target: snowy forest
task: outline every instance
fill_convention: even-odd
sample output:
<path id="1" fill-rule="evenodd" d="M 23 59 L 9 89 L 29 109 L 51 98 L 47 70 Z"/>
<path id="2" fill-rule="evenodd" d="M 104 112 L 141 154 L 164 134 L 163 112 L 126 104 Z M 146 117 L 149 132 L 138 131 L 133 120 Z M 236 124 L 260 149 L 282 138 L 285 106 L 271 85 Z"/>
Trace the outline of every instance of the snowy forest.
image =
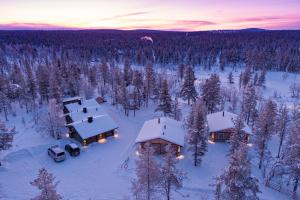
<path id="1" fill-rule="evenodd" d="M 237 31 L 214 31 L 192 32 L 154 31 L 139 30 L 133 31 L 104 30 L 60 31 L 0 31 L 0 199 L 34 199 L 38 200 L 81 199 L 132 199 L 141 200 L 164 199 L 242 200 L 273 199 L 300 199 L 300 31 L 270 31 L 249 29 Z M 66 122 L 63 116 L 63 99 L 76 96 L 80 96 L 87 100 L 101 96 L 107 101 L 102 105 L 119 125 L 120 138 L 116 138 L 116 143 L 109 141 L 100 148 L 92 146 L 82 150 L 84 154 L 68 163 L 53 163 L 44 155 L 49 144 L 67 140 L 66 135 Z M 135 153 L 134 139 L 144 121 L 157 117 L 168 117 L 182 123 L 185 134 L 184 156 L 174 157 L 175 150 L 168 144 L 164 154 L 158 157 L 150 143 L 146 143 L 142 149 Z M 238 115 L 234 122 L 233 131 L 228 141 L 220 144 L 211 140 L 207 115 L 225 111 Z M 249 127 L 252 133 L 250 142 L 245 140 L 245 127 Z M 18 183 L 17 177 L 29 173 Z M 91 174 L 103 170 L 99 176 Z M 76 173 L 85 177 L 73 177 Z M 120 194 L 114 190 L 120 187 Z"/>

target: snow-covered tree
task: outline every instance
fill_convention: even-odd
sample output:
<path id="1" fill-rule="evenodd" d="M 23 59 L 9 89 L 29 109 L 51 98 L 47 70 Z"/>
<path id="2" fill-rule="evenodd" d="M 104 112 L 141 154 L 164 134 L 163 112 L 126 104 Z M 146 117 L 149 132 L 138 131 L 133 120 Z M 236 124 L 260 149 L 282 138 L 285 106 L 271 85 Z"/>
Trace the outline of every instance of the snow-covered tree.
<path id="1" fill-rule="evenodd" d="M 41 192 L 39 195 L 31 199 L 34 200 L 61 200 L 62 198 L 62 196 L 61 195 L 57 193 L 56 188 L 59 182 L 57 181 L 55 181 L 55 177 L 44 168 L 40 168 L 39 171 L 38 177 L 31 182 L 29 183 L 33 186 L 37 187 Z"/>
<path id="2" fill-rule="evenodd" d="M 86 80 L 82 80 L 81 85 L 83 93 L 86 99 L 91 99 L 94 95 L 94 89 L 90 83 L 91 82 L 89 82 Z"/>
<path id="3" fill-rule="evenodd" d="M 276 108 L 276 104 L 272 101 L 270 100 L 265 103 L 264 104 L 260 112 L 259 113 L 258 117 L 255 122 L 255 132 L 254 142 L 259 155 L 259 169 L 261 169 L 267 149 L 268 142 L 272 134 L 274 133 L 275 129 Z"/>
<path id="4" fill-rule="evenodd" d="M 173 110 L 172 108 L 173 112 L 173 116 L 175 120 L 180 121 L 180 120 L 182 116 L 181 108 L 179 107 L 179 103 L 177 95 L 176 95 L 175 99 L 173 103 Z"/>
<path id="5" fill-rule="evenodd" d="M 3 112 L 4 114 L 4 118 L 5 116 L 6 121 L 8 121 L 8 111 L 10 107 L 10 100 L 4 92 L 0 91 L 0 112 Z"/>
<path id="6" fill-rule="evenodd" d="M 25 65 L 26 79 L 27 77 L 26 83 L 26 87 L 27 91 L 31 96 L 32 101 L 34 102 L 37 96 L 37 89 L 36 80 L 33 73 L 32 69 L 29 65 L 28 61 L 27 60 Z"/>
<path id="7" fill-rule="evenodd" d="M 43 133 L 57 139 L 61 138 L 64 133 L 66 132 L 65 121 L 63 117 L 63 113 L 61 108 L 57 105 L 57 103 L 55 99 L 50 99 L 48 105 L 48 111 L 45 116 L 40 119 L 40 122 L 38 126 L 38 130 Z"/>
<path id="8" fill-rule="evenodd" d="M 239 149 L 240 144 L 242 143 L 246 143 L 246 136 L 244 131 L 243 130 L 245 126 L 244 125 L 243 120 L 241 116 L 238 116 L 234 122 L 234 130 L 231 135 L 230 138 L 229 143 L 230 141 L 230 152 L 232 155 L 235 151 L 235 150 Z"/>
<path id="9" fill-rule="evenodd" d="M 160 186 L 162 190 L 162 193 L 166 200 L 171 200 L 172 195 L 172 191 L 175 189 L 180 189 L 183 185 L 183 181 L 185 177 L 185 175 L 181 170 L 177 169 L 176 165 L 178 161 L 175 156 L 176 154 L 176 149 L 170 144 L 166 146 L 166 152 L 163 157 L 163 161 L 164 161 L 161 167 L 161 174 L 162 174 L 160 182 Z"/>
<path id="10" fill-rule="evenodd" d="M 189 146 L 188 150 L 192 152 L 193 156 L 194 167 L 201 163 L 201 156 L 203 156 L 207 150 L 207 138 L 208 132 L 206 124 L 206 114 L 205 109 L 201 100 L 199 99 L 193 106 L 189 117 L 188 128 L 187 127 L 188 133 L 188 142 Z"/>
<path id="11" fill-rule="evenodd" d="M 278 149 L 277 158 L 279 158 L 281 151 L 282 145 L 285 138 L 286 134 L 288 130 L 289 120 L 290 122 L 288 108 L 287 109 L 286 105 L 281 105 L 278 111 L 278 114 L 276 118 L 276 131 L 279 136 L 280 139 Z"/>
<path id="12" fill-rule="evenodd" d="M 219 76 L 216 74 L 212 74 L 210 78 L 206 80 L 203 86 L 202 94 L 202 98 L 208 110 L 208 112 L 212 113 L 213 112 L 216 110 L 216 106 L 220 103 L 220 91 L 221 91 L 220 87 L 220 83 Z"/>
<path id="13" fill-rule="evenodd" d="M 251 176 L 251 167 L 249 159 L 247 154 L 248 154 L 247 146 L 245 144 L 241 144 L 234 152 L 231 156 L 229 166 L 222 175 L 217 178 L 215 194 L 216 199 L 229 200 L 257 200 L 259 199 L 257 195 L 260 192 L 257 179 Z"/>
<path id="14" fill-rule="evenodd" d="M 168 115 L 172 113 L 172 100 L 169 94 L 169 91 L 168 84 L 167 80 L 163 80 L 162 87 L 160 91 L 159 100 L 159 104 L 155 111 L 162 111 L 164 114 L 164 116 Z"/>
<path id="15" fill-rule="evenodd" d="M 40 96 L 42 101 L 45 100 L 48 102 L 49 98 L 49 93 L 50 93 L 49 89 L 50 85 L 49 78 L 49 72 L 47 68 L 47 67 L 42 65 L 37 68 L 36 75 L 37 83 Z"/>
<path id="16" fill-rule="evenodd" d="M 155 160 L 154 155 L 154 150 L 150 143 L 146 143 L 139 151 L 139 156 L 137 160 L 136 161 L 136 177 L 137 178 L 132 181 L 132 192 L 136 200 L 153 200 L 157 198 L 159 190 L 159 184 L 162 176 L 160 171 L 160 167 L 159 163 Z"/>
<path id="17" fill-rule="evenodd" d="M 184 76 L 185 65 L 184 64 L 180 64 L 177 69 L 177 74 L 180 80 L 182 80 Z"/>
<path id="18" fill-rule="evenodd" d="M 299 113 L 292 123 L 291 128 L 286 144 L 285 144 L 283 160 L 284 165 L 288 167 L 287 168 L 286 172 L 289 176 L 290 178 L 293 182 L 293 191 L 295 195 L 296 195 L 300 180 L 300 129 L 300 113 Z"/>
<path id="19" fill-rule="evenodd" d="M 52 66 L 49 76 L 49 86 L 50 98 L 52 98 L 56 99 L 57 102 L 61 102 L 62 94 L 63 96 L 62 85 L 62 81 L 60 75 L 59 68 L 53 67 Z"/>
<path id="20" fill-rule="evenodd" d="M 232 70 L 228 75 L 228 81 L 230 84 L 234 84 L 234 80 Z"/>
<path id="21" fill-rule="evenodd" d="M 294 98 L 298 99 L 300 96 L 300 81 L 296 82 L 294 82 L 290 85 L 289 90 L 290 88 L 291 97 Z"/>
<path id="22" fill-rule="evenodd" d="M 252 123 L 253 122 L 257 113 L 256 104 L 257 97 L 256 96 L 255 88 L 253 84 L 248 84 L 244 90 L 243 94 L 242 105 L 242 111 L 245 120 L 248 125 L 251 119 Z"/>
<path id="23" fill-rule="evenodd" d="M 261 72 L 259 76 L 257 81 L 257 85 L 264 87 L 265 87 L 266 76 L 267 70 L 265 67 Z"/>
<path id="24" fill-rule="evenodd" d="M 128 59 L 125 59 L 124 66 L 124 71 L 123 76 L 124 74 L 124 79 L 126 86 L 130 85 L 132 83 L 133 73 L 132 69 L 130 65 L 130 63 Z"/>
<path id="25" fill-rule="evenodd" d="M 242 84 L 244 87 L 247 86 L 250 81 L 252 76 L 252 72 L 251 67 L 247 66 L 244 71 L 242 75 Z"/>
<path id="26" fill-rule="evenodd" d="M 195 79 L 195 77 L 193 69 L 189 66 L 186 66 L 184 72 L 184 81 L 181 88 L 180 95 L 184 100 L 188 100 L 188 101 L 189 106 L 191 101 L 195 102 L 198 95 L 194 85 Z"/>
<path id="27" fill-rule="evenodd" d="M 14 135 L 15 133 L 16 135 L 16 131 L 15 128 L 11 129 L 8 129 L 3 122 L 0 121 L 0 151 L 6 150 L 10 148 L 11 146 L 12 148 L 12 143 Z"/>
<path id="28" fill-rule="evenodd" d="M 153 68 L 153 64 L 150 62 L 148 62 L 145 67 L 145 88 L 146 102 L 146 106 L 148 106 L 148 103 L 149 99 L 153 93 L 153 91 L 155 87 L 155 76 Z"/>

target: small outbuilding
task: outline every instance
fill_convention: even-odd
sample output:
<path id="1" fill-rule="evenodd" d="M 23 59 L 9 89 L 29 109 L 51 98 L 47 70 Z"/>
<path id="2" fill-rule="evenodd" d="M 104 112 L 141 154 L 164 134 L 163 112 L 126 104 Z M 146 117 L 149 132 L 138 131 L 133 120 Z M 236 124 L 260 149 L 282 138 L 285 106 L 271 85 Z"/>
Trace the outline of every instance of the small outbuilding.
<path id="1" fill-rule="evenodd" d="M 76 112 L 83 110 L 84 106 L 86 108 L 99 106 L 99 103 L 95 100 L 97 99 L 90 99 L 88 100 L 82 100 L 71 103 L 65 104 L 64 106 L 64 110 L 63 110 L 65 114 L 69 113 Z"/>
<path id="2" fill-rule="evenodd" d="M 220 111 L 222 112 L 218 112 L 207 115 L 207 119 L 210 136 L 210 140 L 213 142 L 224 142 L 229 140 L 232 133 L 233 133 L 235 124 L 234 125 L 236 118 L 237 120 L 237 115 L 233 113 L 225 111 Z M 243 130 L 244 131 L 246 136 L 245 140 L 249 141 L 250 140 L 250 136 L 252 132 L 249 126 L 245 125 L 245 126 Z"/>
<path id="3" fill-rule="evenodd" d="M 77 97 L 72 97 L 63 99 L 62 104 L 63 102 L 63 106 L 68 105 L 66 104 L 78 103 L 82 101 L 83 100 L 82 97 L 76 96 Z"/>
<path id="4" fill-rule="evenodd" d="M 140 144 L 140 148 L 143 148 L 145 143 L 150 143 L 154 148 L 156 153 L 161 154 L 163 154 L 167 145 L 170 144 L 175 148 L 177 149 L 177 156 L 181 151 L 181 150 L 184 145 L 184 137 L 185 133 L 182 126 L 182 123 L 180 122 L 167 117 L 162 117 L 160 118 L 153 119 L 151 120 L 145 121 L 135 141 L 136 143 Z"/>

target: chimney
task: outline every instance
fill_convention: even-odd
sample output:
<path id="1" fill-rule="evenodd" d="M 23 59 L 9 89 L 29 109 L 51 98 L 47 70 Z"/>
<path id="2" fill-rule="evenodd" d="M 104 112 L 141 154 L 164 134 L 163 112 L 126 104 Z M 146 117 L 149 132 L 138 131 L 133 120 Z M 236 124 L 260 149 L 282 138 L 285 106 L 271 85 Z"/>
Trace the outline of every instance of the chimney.
<path id="1" fill-rule="evenodd" d="M 87 113 L 87 108 L 85 106 L 83 109 L 84 114 L 85 113 Z"/>
<path id="2" fill-rule="evenodd" d="M 79 105 L 82 105 L 82 103 L 80 99 L 78 102 Z"/>
<path id="3" fill-rule="evenodd" d="M 225 114 L 224 110 L 222 116 L 223 114 L 223 118 Z"/>
<path id="4" fill-rule="evenodd" d="M 158 124 L 160 124 L 160 118 L 158 118 Z"/>
<path id="5" fill-rule="evenodd" d="M 92 123 L 93 121 L 93 117 L 91 116 L 87 118 L 88 123 Z"/>

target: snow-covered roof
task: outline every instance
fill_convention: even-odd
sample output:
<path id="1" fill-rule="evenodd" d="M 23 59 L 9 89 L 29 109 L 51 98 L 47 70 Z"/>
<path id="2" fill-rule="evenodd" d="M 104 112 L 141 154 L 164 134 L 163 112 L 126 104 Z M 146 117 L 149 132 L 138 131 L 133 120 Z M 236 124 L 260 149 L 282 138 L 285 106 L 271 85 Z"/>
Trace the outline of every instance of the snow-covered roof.
<path id="1" fill-rule="evenodd" d="M 86 139 L 94 136 L 100 134 L 116 129 L 118 126 L 115 122 L 108 114 L 104 115 L 93 117 L 93 120 L 90 124 L 87 119 L 69 124 L 70 125 L 74 127 L 82 139 Z"/>
<path id="2" fill-rule="evenodd" d="M 105 115 L 106 113 L 106 112 L 102 106 L 98 105 L 99 106 L 87 107 L 86 106 L 86 111 L 85 113 L 83 108 L 80 110 L 66 114 L 69 115 L 71 117 L 74 122 L 83 120 L 90 116 L 96 116 Z"/>
<path id="3" fill-rule="evenodd" d="M 234 122 L 237 118 L 237 115 L 233 113 L 225 111 L 221 111 L 219 112 L 218 112 L 210 114 L 207 115 L 207 119 L 209 130 L 209 132 L 215 132 L 228 129 L 234 128 Z M 250 134 L 252 133 L 252 132 L 249 126 L 245 125 L 246 126 L 242 129 L 246 132 Z"/>
<path id="4" fill-rule="evenodd" d="M 74 96 L 76 97 L 71 97 L 65 98 L 64 97 L 63 102 L 66 102 L 76 100 L 80 100 L 83 98 L 79 96 Z"/>
<path id="5" fill-rule="evenodd" d="M 70 113 L 73 112 L 81 111 L 84 107 L 94 107 L 99 105 L 99 103 L 94 99 L 90 99 L 88 100 L 82 100 L 80 105 L 78 102 L 77 102 L 65 105 L 68 110 Z"/>
<path id="6" fill-rule="evenodd" d="M 181 122 L 179 122 L 170 118 L 166 117 L 160 117 L 162 118 L 158 118 L 150 120 L 144 122 L 143 126 L 140 131 L 138 136 L 135 141 L 137 143 L 144 142 L 155 139 L 162 139 L 181 146 L 184 146 L 184 130 L 183 130 Z"/>

